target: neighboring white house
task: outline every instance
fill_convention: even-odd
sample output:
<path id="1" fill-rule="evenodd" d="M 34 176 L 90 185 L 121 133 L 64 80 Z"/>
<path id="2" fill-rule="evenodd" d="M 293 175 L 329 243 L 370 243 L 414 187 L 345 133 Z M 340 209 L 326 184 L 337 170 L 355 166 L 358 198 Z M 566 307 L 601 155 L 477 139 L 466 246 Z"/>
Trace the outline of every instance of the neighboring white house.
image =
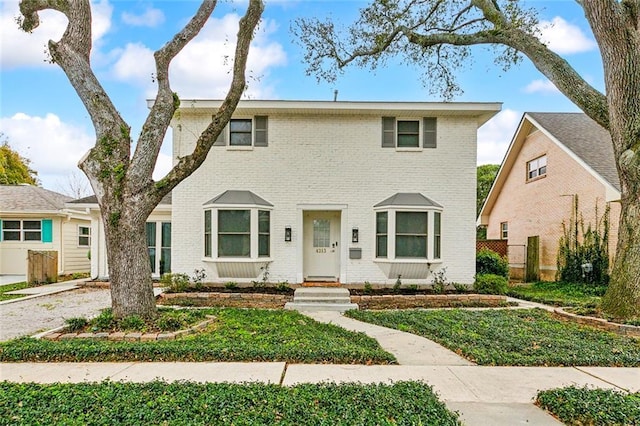
<path id="1" fill-rule="evenodd" d="M 65 208 L 65 204 L 73 198 L 38 187 L 25 184 L 21 185 L 0 185 L 0 275 L 27 275 L 27 251 L 58 251 L 58 274 L 67 274 L 78 272 L 88 272 L 90 268 L 89 253 L 91 241 L 91 232 L 89 216 L 84 212 Z"/>
<path id="2" fill-rule="evenodd" d="M 146 223 L 147 239 L 147 244 L 149 252 L 153 277 L 158 278 L 164 273 L 171 272 L 171 193 L 164 197 L 148 218 Z M 66 205 L 75 209 L 83 209 L 90 215 L 91 221 L 91 278 L 97 280 L 108 280 L 109 276 L 104 228 L 97 201 L 95 195 L 71 201 Z"/>
<path id="3" fill-rule="evenodd" d="M 207 281 L 218 282 L 232 281 L 245 282 L 258 279 L 268 266 L 269 281 L 328 281 L 344 283 L 393 283 L 400 277 L 403 283 L 431 283 L 431 272 L 445 268 L 448 281 L 472 284 L 475 272 L 475 222 L 477 129 L 500 110 L 500 103 L 354 102 L 244 100 L 240 102 L 227 128 L 212 148 L 204 164 L 192 175 L 174 189 L 172 207 L 172 271 L 191 274 L 196 269 L 205 269 Z M 209 100 L 184 100 L 172 123 L 174 160 L 191 153 L 198 136 L 210 122 L 221 101 Z"/>

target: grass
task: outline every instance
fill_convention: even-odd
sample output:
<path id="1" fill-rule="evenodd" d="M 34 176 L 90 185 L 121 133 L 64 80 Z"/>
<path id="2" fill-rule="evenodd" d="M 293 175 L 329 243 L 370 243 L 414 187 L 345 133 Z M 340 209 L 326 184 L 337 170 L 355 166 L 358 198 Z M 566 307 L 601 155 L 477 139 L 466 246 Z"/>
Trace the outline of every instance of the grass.
<path id="1" fill-rule="evenodd" d="M 0 362 L 35 361 L 39 362 L 132 361 L 279 361 L 307 363 L 387 364 L 396 362 L 394 356 L 382 350 L 376 340 L 361 333 L 350 332 L 334 325 L 319 323 L 294 311 L 246 309 L 218 309 L 202 309 L 204 314 L 216 316 L 216 320 L 200 332 L 180 339 L 145 342 L 134 342 L 80 339 L 53 341 L 22 338 L 0 344 Z"/>
<path id="2" fill-rule="evenodd" d="M 0 286 L 0 301 L 2 301 L 25 297 L 25 295 L 17 294 L 5 294 L 8 292 L 19 290 L 32 287 L 37 286 L 37 285 L 30 284 L 26 282 L 21 282 L 5 285 Z"/>
<path id="3" fill-rule="evenodd" d="M 0 383 L 0 425 L 51 424 L 80 425 L 126 425 L 151 424 L 174 425 L 298 425 L 302 423 L 308 425 L 459 425 L 457 414 L 451 412 L 439 401 L 429 386 L 413 382 L 400 382 L 390 385 L 334 384 L 328 383 L 316 385 L 307 384 L 290 387 L 261 384 L 227 384 L 179 382 L 169 384 L 157 381 L 143 384 L 110 382 L 74 384 L 24 384 Z"/>
<path id="4" fill-rule="evenodd" d="M 538 282 L 527 285 L 510 286 L 507 293 L 510 296 L 522 299 L 555 306 L 589 307 L 590 308 L 599 306 L 602 296 L 606 290 L 606 287 L 577 283 L 553 282 Z"/>
<path id="5" fill-rule="evenodd" d="M 420 335 L 433 340 L 468 359 L 481 365 L 516 366 L 620 366 L 635 367 L 640 366 L 640 340 L 622 336 L 588 327 L 556 320 L 547 311 L 535 309 L 531 310 L 427 310 L 377 311 L 348 311 L 347 315 L 356 319 Z"/>
<path id="6" fill-rule="evenodd" d="M 543 391 L 538 394 L 536 404 L 547 410 L 567 425 L 581 426 L 586 425 L 640 425 L 640 393 L 627 394 L 611 390 L 580 388 L 572 386 L 564 388 Z"/>

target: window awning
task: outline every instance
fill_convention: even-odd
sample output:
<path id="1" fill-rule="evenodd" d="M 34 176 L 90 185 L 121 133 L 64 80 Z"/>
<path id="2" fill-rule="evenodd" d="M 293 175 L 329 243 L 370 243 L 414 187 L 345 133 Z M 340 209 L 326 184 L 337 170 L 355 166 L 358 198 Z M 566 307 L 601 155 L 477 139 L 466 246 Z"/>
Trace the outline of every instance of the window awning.
<path id="1" fill-rule="evenodd" d="M 227 190 L 203 204 L 206 205 L 251 205 L 273 207 L 273 205 L 259 196 L 250 191 L 242 190 Z"/>
<path id="2" fill-rule="evenodd" d="M 408 207 L 414 207 L 437 208 L 442 209 L 443 206 L 427 197 L 419 193 L 397 193 L 377 204 L 373 206 L 376 208 L 379 207 L 397 207 L 401 206 Z"/>

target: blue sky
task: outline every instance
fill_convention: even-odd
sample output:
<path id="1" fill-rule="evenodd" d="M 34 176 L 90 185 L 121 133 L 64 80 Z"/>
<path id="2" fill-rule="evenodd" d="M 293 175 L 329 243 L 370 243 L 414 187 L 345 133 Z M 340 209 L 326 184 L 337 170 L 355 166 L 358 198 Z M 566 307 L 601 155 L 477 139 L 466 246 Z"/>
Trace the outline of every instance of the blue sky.
<path id="1" fill-rule="evenodd" d="M 0 129 L 14 149 L 30 160 L 45 188 L 64 192 L 73 173 L 78 174 L 76 164 L 94 142 L 94 133 L 87 112 L 58 66 L 46 63 L 45 46 L 48 39 L 58 40 L 66 25 L 66 18 L 54 12 L 41 13 L 42 25 L 31 34 L 20 33 L 15 22 L 18 1 L 0 1 Z M 291 22 L 298 17 L 331 17 L 347 25 L 367 3 L 360 0 L 327 1 L 323 0 L 279 1 L 267 2 L 263 21 L 252 46 L 248 66 L 251 76 L 246 97 L 257 99 L 331 100 L 335 89 L 339 91 L 338 100 L 385 101 L 440 101 L 423 85 L 420 69 L 394 62 L 374 73 L 367 69 L 349 68 L 336 83 L 317 82 L 315 77 L 306 76 L 302 49 L 296 44 L 290 31 Z M 164 44 L 192 15 L 200 4 L 196 1 L 167 1 L 101 0 L 93 2 L 93 68 L 119 110 L 136 135 L 147 113 L 146 100 L 154 95 L 152 52 Z M 457 76 L 465 93 L 453 100 L 472 102 L 503 102 L 503 111 L 479 130 L 478 164 L 500 163 L 517 124 L 525 111 L 579 111 L 576 107 L 555 89 L 526 59 L 519 65 L 506 72 L 494 65 L 490 50 L 475 48 L 472 62 Z M 245 2 L 220 2 L 208 24 L 197 38 L 174 60 L 171 70 L 172 87 L 182 98 L 222 98 L 228 85 L 230 65 L 223 57 L 232 53 L 238 18 L 244 12 Z M 579 6 L 573 0 L 529 1 L 538 10 L 543 26 L 540 31 L 549 46 L 564 57 L 596 88 L 603 90 L 601 59 L 591 32 Z M 157 176 L 166 172 L 171 163 L 169 145 L 165 144 L 158 163 Z"/>

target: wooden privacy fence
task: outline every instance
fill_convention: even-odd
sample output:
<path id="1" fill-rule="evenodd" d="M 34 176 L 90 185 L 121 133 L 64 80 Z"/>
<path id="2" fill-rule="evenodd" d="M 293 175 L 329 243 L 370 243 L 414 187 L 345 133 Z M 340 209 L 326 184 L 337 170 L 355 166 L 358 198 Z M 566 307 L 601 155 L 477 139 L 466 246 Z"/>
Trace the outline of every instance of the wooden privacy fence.
<path id="1" fill-rule="evenodd" d="M 50 283 L 57 282 L 58 274 L 58 251 L 38 251 L 28 250 L 27 281 L 30 283 Z"/>
<path id="2" fill-rule="evenodd" d="M 508 253 L 508 249 L 507 240 L 476 240 L 476 252 L 483 248 L 486 248 L 495 252 L 499 254 L 504 257 L 506 257 Z"/>

